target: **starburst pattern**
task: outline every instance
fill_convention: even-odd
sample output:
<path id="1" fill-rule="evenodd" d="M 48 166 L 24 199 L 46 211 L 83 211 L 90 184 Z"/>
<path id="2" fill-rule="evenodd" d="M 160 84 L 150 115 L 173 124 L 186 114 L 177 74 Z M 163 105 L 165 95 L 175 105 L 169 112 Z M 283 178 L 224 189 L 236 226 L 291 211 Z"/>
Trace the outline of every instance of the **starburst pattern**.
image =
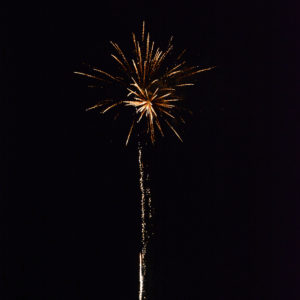
<path id="1" fill-rule="evenodd" d="M 155 48 L 155 42 L 150 40 L 150 33 L 145 34 L 145 22 L 143 22 L 141 37 L 141 41 L 137 40 L 136 35 L 132 32 L 132 39 L 134 46 L 134 54 L 130 61 L 121 49 L 117 43 L 110 42 L 116 53 L 110 54 L 120 68 L 120 76 L 110 74 L 100 69 L 94 67 L 90 67 L 90 73 L 74 72 L 74 73 L 99 81 L 115 83 L 121 86 L 124 90 L 124 99 L 105 99 L 87 110 L 102 108 L 101 112 L 105 113 L 111 109 L 123 106 L 134 108 L 133 120 L 126 141 L 127 145 L 136 124 L 140 123 L 145 118 L 146 132 L 150 137 L 152 143 L 155 143 L 156 131 L 158 130 L 162 136 L 164 135 L 162 122 L 169 127 L 178 138 L 182 141 L 181 137 L 175 128 L 175 124 L 178 119 L 183 120 L 180 114 L 181 107 L 178 103 L 184 99 L 178 94 L 181 88 L 194 85 L 194 83 L 190 81 L 191 77 L 199 73 L 213 69 L 215 67 L 201 68 L 197 66 L 187 66 L 185 61 L 181 60 L 185 50 L 180 53 L 173 61 L 173 63 L 166 64 L 166 57 L 173 51 L 172 36 L 170 39 L 166 50 L 164 51 L 159 48 Z"/>

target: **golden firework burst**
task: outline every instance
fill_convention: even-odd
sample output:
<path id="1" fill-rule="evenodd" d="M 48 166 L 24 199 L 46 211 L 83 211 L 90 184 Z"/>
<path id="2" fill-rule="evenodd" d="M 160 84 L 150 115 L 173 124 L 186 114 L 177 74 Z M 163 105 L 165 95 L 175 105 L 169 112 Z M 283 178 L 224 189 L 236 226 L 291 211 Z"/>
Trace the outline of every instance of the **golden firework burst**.
<path id="1" fill-rule="evenodd" d="M 112 75 L 100 69 L 94 67 L 90 67 L 91 74 L 80 72 L 73 72 L 75 73 L 90 78 L 101 81 L 116 83 L 124 87 L 124 99 L 118 99 L 112 100 L 105 99 L 99 103 L 87 109 L 88 110 L 102 108 L 102 114 L 118 106 L 124 106 L 134 108 L 135 111 L 133 120 L 126 141 L 127 145 L 135 125 L 146 117 L 147 133 L 150 137 L 152 143 L 155 143 L 155 129 L 156 127 L 163 137 L 164 134 L 161 123 L 165 123 L 182 142 L 182 139 L 174 127 L 174 123 L 178 115 L 176 111 L 180 110 L 178 103 L 184 99 L 178 95 L 178 90 L 184 87 L 195 85 L 188 80 L 196 74 L 213 69 L 215 67 L 201 68 L 197 66 L 186 66 L 186 62 L 181 59 L 185 51 L 184 49 L 173 61 L 173 63 L 164 65 L 166 58 L 173 49 L 172 41 L 173 37 L 170 38 L 167 49 L 164 51 L 159 48 L 155 48 L 155 42 L 150 40 L 150 32 L 145 37 L 145 22 L 143 22 L 141 36 L 141 42 L 137 40 L 136 35 L 132 32 L 132 38 L 134 46 L 134 54 L 130 61 L 121 49 L 117 43 L 110 42 L 117 53 L 111 55 L 120 68 L 122 76 Z"/>

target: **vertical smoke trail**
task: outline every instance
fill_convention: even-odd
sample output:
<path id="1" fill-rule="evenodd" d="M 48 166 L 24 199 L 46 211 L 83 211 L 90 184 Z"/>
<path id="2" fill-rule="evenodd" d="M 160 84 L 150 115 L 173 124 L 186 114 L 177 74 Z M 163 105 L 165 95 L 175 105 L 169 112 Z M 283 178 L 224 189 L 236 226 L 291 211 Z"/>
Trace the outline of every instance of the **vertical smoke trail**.
<path id="1" fill-rule="evenodd" d="M 150 236 L 148 230 L 149 222 L 152 218 L 152 205 L 150 188 L 148 187 L 145 188 L 145 180 L 144 167 L 142 159 L 142 147 L 139 142 L 138 149 L 138 156 L 140 177 L 139 181 L 140 185 L 141 195 L 141 237 L 142 247 L 141 251 L 139 255 L 139 279 L 140 283 L 139 290 L 139 300 L 146 300 L 145 290 L 145 286 L 146 268 L 146 260 L 147 246 Z M 147 173 L 146 177 L 146 181 L 149 181 L 149 174 Z M 147 200 L 147 207 L 146 204 L 146 198 Z"/>

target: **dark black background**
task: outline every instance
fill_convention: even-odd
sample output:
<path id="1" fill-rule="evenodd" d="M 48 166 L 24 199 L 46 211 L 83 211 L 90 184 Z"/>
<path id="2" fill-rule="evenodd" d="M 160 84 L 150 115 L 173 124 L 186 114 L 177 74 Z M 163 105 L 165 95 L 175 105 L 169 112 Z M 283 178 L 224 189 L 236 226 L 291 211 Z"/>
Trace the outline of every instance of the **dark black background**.
<path id="1" fill-rule="evenodd" d="M 170 134 L 148 152 L 153 199 L 156 216 L 155 254 L 152 287 L 149 299 L 271 299 L 271 244 L 270 227 L 271 215 L 269 182 L 271 130 L 270 123 L 268 68 L 270 31 L 269 20 L 264 13 L 267 5 L 262 2 L 235 4 L 211 2 L 155 2 L 149 3 L 106 3 L 64 6 L 49 5 L 18 7 L 2 10 L 1 65 L 5 75 L 2 84 L 4 145 L 1 213 L 1 299 L 138 299 L 139 203 L 137 149 L 134 143 L 124 147 L 125 135 L 118 133 L 118 126 L 109 117 L 83 111 L 96 99 L 86 87 L 89 81 L 77 78 L 72 72 L 81 68 L 81 63 L 86 62 L 105 68 L 110 68 L 110 40 L 116 41 L 124 48 L 131 46 L 130 37 L 132 31 L 138 32 L 144 19 L 156 43 L 165 44 L 170 35 L 174 35 L 177 49 L 189 48 L 190 63 L 204 66 L 217 65 L 216 70 L 199 75 L 199 84 L 187 92 L 194 113 L 189 120 L 183 135 L 183 145 Z M 273 288 L 275 300 L 280 292 L 280 286 Z"/>

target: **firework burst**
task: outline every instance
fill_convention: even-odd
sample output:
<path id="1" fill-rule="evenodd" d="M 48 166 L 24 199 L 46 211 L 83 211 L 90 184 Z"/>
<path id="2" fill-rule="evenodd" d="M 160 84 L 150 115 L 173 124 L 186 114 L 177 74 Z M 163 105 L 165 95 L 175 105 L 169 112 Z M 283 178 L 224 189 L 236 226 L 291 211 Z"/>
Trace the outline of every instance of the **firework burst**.
<path id="1" fill-rule="evenodd" d="M 89 73 L 75 72 L 74 73 L 99 81 L 116 84 L 123 88 L 123 99 L 105 99 L 86 110 L 100 109 L 103 114 L 110 110 L 123 106 L 133 109 L 133 118 L 126 141 L 126 146 L 132 134 L 134 127 L 144 119 L 146 135 L 150 137 L 151 142 L 154 143 L 156 139 L 156 131 L 159 131 L 162 136 L 164 136 L 163 126 L 168 127 L 182 142 L 182 139 L 175 127 L 178 120 L 184 121 L 181 115 L 181 107 L 179 104 L 183 99 L 179 94 L 181 89 L 185 87 L 195 85 L 191 81 L 191 77 L 199 73 L 213 69 L 215 67 L 201 68 L 197 66 L 187 66 L 182 57 L 185 51 L 183 51 L 175 58 L 171 64 L 166 63 L 166 58 L 173 51 L 172 36 L 165 51 L 155 47 L 155 43 L 150 38 L 150 33 L 145 34 L 145 21 L 143 23 L 140 42 L 132 32 L 132 39 L 134 47 L 134 55 L 129 59 L 120 48 L 118 44 L 110 42 L 113 47 L 115 52 L 110 54 L 119 67 L 120 71 L 120 75 L 113 75 L 98 68 L 89 66 Z"/>

